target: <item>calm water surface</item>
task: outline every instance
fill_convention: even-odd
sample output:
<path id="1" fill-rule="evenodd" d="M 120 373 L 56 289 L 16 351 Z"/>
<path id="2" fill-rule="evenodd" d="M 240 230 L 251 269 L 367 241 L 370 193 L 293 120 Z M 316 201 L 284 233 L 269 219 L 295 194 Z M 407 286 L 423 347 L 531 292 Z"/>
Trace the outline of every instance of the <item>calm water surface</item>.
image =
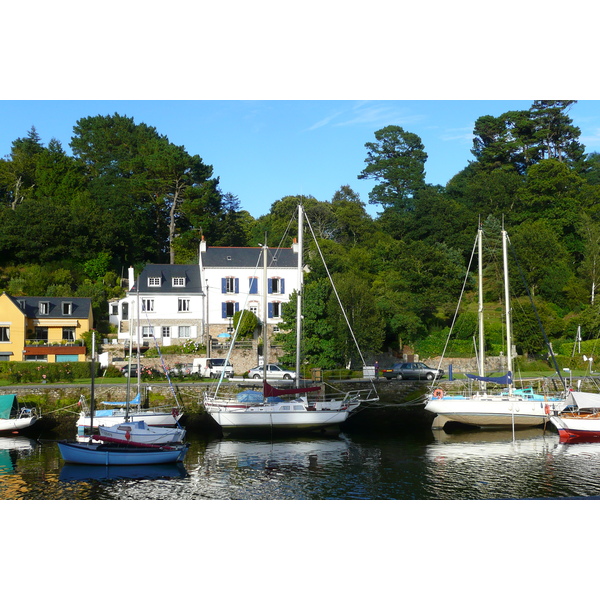
<path id="1" fill-rule="evenodd" d="M 600 496 L 600 443 L 560 444 L 556 432 L 534 429 L 517 432 L 468 432 L 449 434 L 428 431 L 415 436 L 405 435 L 343 434 L 332 437 L 308 437 L 265 440 L 235 438 L 209 439 L 190 436 L 190 449 L 183 465 L 140 467 L 100 467 L 65 465 L 55 444 L 51 442 L 38 443 L 25 437 L 0 438 L 0 499 L 58 500 L 62 499 L 203 500 L 217 499 L 370 500 L 396 499 L 439 500 L 560 498 L 594 498 Z"/>

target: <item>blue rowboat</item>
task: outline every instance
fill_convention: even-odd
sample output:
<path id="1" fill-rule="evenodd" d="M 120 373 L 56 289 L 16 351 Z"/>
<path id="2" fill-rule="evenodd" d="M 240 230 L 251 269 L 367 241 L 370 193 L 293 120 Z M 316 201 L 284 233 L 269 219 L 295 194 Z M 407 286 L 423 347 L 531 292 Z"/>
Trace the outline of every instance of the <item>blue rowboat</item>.
<path id="1" fill-rule="evenodd" d="M 87 442 L 75 442 L 61 441 L 58 445 L 63 460 L 68 463 L 95 465 L 137 465 L 160 464 L 182 462 L 189 448 L 189 444 L 181 444 L 165 446 L 149 447 L 130 446 L 115 444 Z"/>

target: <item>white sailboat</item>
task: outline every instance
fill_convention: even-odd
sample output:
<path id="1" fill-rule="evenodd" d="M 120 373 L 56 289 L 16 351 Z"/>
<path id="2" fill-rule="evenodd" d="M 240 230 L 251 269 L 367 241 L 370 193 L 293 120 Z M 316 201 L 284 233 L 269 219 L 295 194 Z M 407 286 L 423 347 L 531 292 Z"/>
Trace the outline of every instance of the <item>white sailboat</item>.
<path id="1" fill-rule="evenodd" d="M 308 387 L 300 387 L 300 378 L 301 304 L 303 279 L 303 227 L 304 211 L 300 204 L 298 210 L 298 281 L 296 331 L 296 387 L 292 389 L 277 389 L 267 382 L 266 371 L 263 377 L 263 392 L 251 391 L 244 391 L 234 394 L 220 390 L 222 378 L 214 390 L 205 391 L 203 403 L 206 411 L 223 429 L 294 430 L 316 430 L 337 426 L 347 420 L 353 410 L 357 409 L 363 402 L 378 400 L 374 387 L 370 390 L 358 390 L 334 396 L 322 397 L 322 386 Z M 264 295 L 264 364 L 268 362 L 266 349 L 267 333 L 266 289 Z M 263 249 L 264 288 L 266 286 L 267 250 L 266 243 Z M 283 399 L 282 396 L 294 396 L 290 399 Z"/>
<path id="2" fill-rule="evenodd" d="M 437 415 L 433 423 L 433 428 L 442 428 L 447 422 L 454 422 L 486 428 L 518 428 L 538 426 L 548 422 L 550 413 L 556 410 L 560 410 L 567 404 L 564 395 L 551 395 L 535 393 L 532 388 L 517 389 L 513 385 L 513 367 L 511 313 L 509 291 L 507 250 L 508 238 L 506 231 L 502 230 L 502 238 L 506 328 L 506 348 L 507 373 L 500 377 L 485 377 L 484 361 L 482 269 L 482 230 L 480 226 L 478 234 L 479 274 L 479 345 L 478 376 L 466 375 L 480 382 L 480 390 L 474 393 L 462 394 L 448 394 L 439 386 L 426 401 L 425 409 Z M 507 386 L 492 392 L 486 390 L 486 381 Z"/>

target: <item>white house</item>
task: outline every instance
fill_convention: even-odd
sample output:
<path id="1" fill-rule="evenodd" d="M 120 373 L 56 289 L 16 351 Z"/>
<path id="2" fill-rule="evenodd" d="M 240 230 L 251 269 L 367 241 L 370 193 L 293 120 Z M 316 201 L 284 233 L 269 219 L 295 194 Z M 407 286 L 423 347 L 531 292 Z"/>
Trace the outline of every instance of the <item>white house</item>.
<path id="1" fill-rule="evenodd" d="M 263 248 L 207 247 L 204 239 L 200 244 L 199 265 L 147 265 L 136 280 L 130 267 L 127 297 L 109 303 L 110 322 L 118 328 L 118 341 L 125 342 L 131 338 L 135 344 L 138 339 L 138 314 L 139 322 L 140 342 L 149 342 L 154 337 L 163 345 L 180 344 L 190 339 L 205 343 L 210 339 L 233 331 L 233 314 L 244 309 L 254 312 L 262 323 L 266 311 L 269 334 L 273 333 L 281 322 L 282 306 L 299 286 L 298 263 L 298 245 L 294 244 L 292 248 L 268 248 L 267 253 L 266 278 Z"/>

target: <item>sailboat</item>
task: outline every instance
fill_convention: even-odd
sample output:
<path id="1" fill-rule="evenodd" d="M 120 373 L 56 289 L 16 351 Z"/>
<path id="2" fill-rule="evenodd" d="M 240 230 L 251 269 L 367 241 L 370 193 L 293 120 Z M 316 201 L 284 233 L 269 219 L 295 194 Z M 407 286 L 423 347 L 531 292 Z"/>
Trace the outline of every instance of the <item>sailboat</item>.
<path id="1" fill-rule="evenodd" d="M 467 375 L 467 377 L 480 382 L 480 390 L 470 394 L 448 394 L 439 386 L 425 401 L 425 409 L 437 415 L 433 423 L 433 428 L 443 428 L 446 423 L 453 422 L 485 428 L 518 428 L 538 426 L 548 422 L 550 413 L 566 406 L 566 400 L 563 394 L 551 396 L 534 392 L 532 388 L 519 389 L 514 387 L 512 374 L 513 370 L 511 313 L 509 292 L 507 251 L 508 237 L 506 231 L 502 229 L 502 242 L 505 302 L 506 336 L 506 349 L 507 372 L 499 377 L 486 377 L 484 371 L 484 360 L 482 268 L 482 229 L 480 225 L 477 238 L 479 259 L 479 346 L 478 375 Z M 486 388 L 486 383 L 493 383 L 506 386 L 498 391 L 489 392 Z"/>
<path id="2" fill-rule="evenodd" d="M 68 463 L 92 465 L 137 465 L 162 464 L 182 462 L 189 448 L 189 444 L 157 444 L 127 441 L 126 443 L 117 440 L 103 439 L 98 435 L 92 435 L 88 441 L 63 441 L 57 442 L 62 458 Z M 92 373 L 91 392 L 90 430 L 93 430 L 93 422 L 95 410 L 94 401 L 94 373 L 95 339 L 93 335 L 92 342 L 92 354 L 91 369 Z"/>
<path id="3" fill-rule="evenodd" d="M 5 394 L 0 396 L 0 434 L 5 433 L 11 433 L 15 431 L 21 431 L 32 426 L 38 419 L 37 415 L 34 409 L 19 407 L 16 394 Z"/>
<path id="4" fill-rule="evenodd" d="M 375 390 L 358 390 L 334 396 L 322 397 L 322 386 L 300 387 L 300 378 L 301 306 L 303 273 L 303 233 L 304 211 L 300 204 L 298 210 L 298 281 L 296 331 L 296 374 L 295 389 L 279 389 L 268 383 L 266 374 L 267 354 L 266 348 L 267 338 L 267 330 L 266 289 L 264 291 L 264 307 L 263 328 L 264 358 L 263 391 L 246 390 L 235 394 L 220 391 L 221 378 L 214 390 L 206 390 L 203 403 L 208 414 L 225 430 L 238 430 L 247 429 L 275 431 L 298 430 L 318 430 L 338 426 L 349 418 L 350 414 L 364 402 L 370 402 L 378 400 Z M 267 256 L 267 244 L 263 248 L 263 281 L 266 288 Z M 309 393 L 317 395 L 309 397 Z"/>
<path id="5" fill-rule="evenodd" d="M 139 441 L 151 439 L 150 435 L 155 435 L 163 441 L 156 443 L 168 443 L 170 435 L 172 442 L 181 441 L 185 432 L 178 423 L 183 414 L 176 394 L 174 390 L 167 369 L 166 374 L 176 405 L 168 410 L 141 408 L 141 371 L 139 361 L 140 354 L 139 297 L 139 281 L 137 287 L 137 348 L 137 393 L 133 400 L 129 400 L 130 384 L 130 377 L 127 378 L 127 399 L 123 401 L 106 401 L 101 404 L 110 407 L 94 411 L 93 417 L 88 409 L 84 396 L 80 398 L 81 411 L 76 424 L 78 435 L 83 436 L 87 430 L 91 430 L 93 421 L 98 429 L 103 428 L 105 437 L 113 435 L 118 439 L 129 439 L 132 434 L 131 425 L 135 423 L 135 434 L 140 437 Z M 129 372 L 131 372 L 132 340 L 130 335 L 129 344 Z M 129 424 L 127 429 L 119 429 L 125 422 Z"/>

